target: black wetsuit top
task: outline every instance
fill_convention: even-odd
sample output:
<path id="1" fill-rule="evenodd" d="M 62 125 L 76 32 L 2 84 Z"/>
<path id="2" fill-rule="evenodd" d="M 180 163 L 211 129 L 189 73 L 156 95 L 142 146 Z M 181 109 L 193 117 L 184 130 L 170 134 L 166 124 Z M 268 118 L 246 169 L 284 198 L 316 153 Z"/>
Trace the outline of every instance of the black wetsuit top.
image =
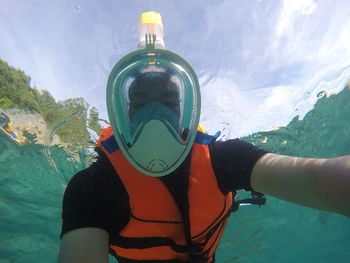
<path id="1" fill-rule="evenodd" d="M 109 233 L 110 237 L 118 234 L 128 222 L 130 211 L 128 199 L 128 195 L 124 187 L 107 157 L 98 149 L 99 156 L 95 162 L 88 168 L 79 172 L 73 176 L 68 185 L 64 194 L 62 216 L 63 220 L 61 236 L 70 230 L 87 227 L 95 227 L 104 229 Z M 219 141 L 215 141 L 209 144 L 209 148 L 213 169 L 217 178 L 220 190 L 225 194 L 234 190 L 244 189 L 248 191 L 252 190 L 250 183 L 250 177 L 252 169 L 256 162 L 266 151 L 238 139 L 223 142 Z M 177 170 L 170 174 L 163 177 L 162 181 L 169 187 L 177 187 L 181 186 L 182 177 L 172 173 L 181 173 L 181 165 Z M 173 180 L 175 177 L 180 179 Z"/>

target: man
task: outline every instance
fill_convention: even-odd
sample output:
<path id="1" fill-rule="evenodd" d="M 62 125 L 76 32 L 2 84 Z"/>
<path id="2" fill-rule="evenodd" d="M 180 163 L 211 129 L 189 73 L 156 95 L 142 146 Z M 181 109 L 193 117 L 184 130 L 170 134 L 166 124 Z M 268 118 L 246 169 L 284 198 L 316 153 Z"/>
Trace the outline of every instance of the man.
<path id="1" fill-rule="evenodd" d="M 104 129 L 97 145 L 98 159 L 92 166 L 76 174 L 69 183 L 64 197 L 63 210 L 62 242 L 60 253 L 60 262 L 108 262 L 108 251 L 120 262 L 214 262 L 216 249 L 227 223 L 236 190 L 242 189 L 264 193 L 298 204 L 339 213 L 350 216 L 349 195 L 350 177 L 350 155 L 329 159 L 299 158 L 272 154 L 240 140 L 216 141 L 217 136 L 210 136 L 198 125 L 200 113 L 200 95 L 197 77 L 188 63 L 176 54 L 156 46 L 164 43 L 158 27 L 162 24 L 156 14 L 148 13 L 140 25 L 147 25 L 146 36 L 142 48 L 122 58 L 112 70 L 107 84 L 107 106 L 112 128 Z"/>

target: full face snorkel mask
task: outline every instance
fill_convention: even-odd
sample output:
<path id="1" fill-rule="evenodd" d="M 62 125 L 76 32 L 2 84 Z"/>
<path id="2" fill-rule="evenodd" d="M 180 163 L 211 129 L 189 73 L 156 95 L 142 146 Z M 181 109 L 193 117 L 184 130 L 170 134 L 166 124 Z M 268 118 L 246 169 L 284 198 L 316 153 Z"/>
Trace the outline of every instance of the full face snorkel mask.
<path id="1" fill-rule="evenodd" d="M 141 35 L 137 50 L 123 57 L 113 68 L 108 80 L 107 89 L 107 103 L 108 113 L 114 136 L 124 156 L 136 169 L 147 175 L 157 177 L 167 175 L 179 167 L 189 153 L 196 135 L 200 116 L 200 91 L 197 77 L 193 69 L 182 57 L 164 48 L 163 35 L 163 28 L 159 14 L 154 12 L 146 12 L 141 15 L 140 24 Z"/>

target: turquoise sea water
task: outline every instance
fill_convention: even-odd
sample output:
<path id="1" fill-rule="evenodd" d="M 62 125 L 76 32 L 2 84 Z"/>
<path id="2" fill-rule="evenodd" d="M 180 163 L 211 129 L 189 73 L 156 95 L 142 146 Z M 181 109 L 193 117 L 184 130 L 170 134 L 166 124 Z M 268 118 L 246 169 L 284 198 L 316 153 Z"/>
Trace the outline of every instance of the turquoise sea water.
<path id="1" fill-rule="evenodd" d="M 62 147 L 31 144 L 20 146 L 12 141 L 1 131 L 0 136 L 0 263 L 16 262 L 25 263 L 56 262 L 59 245 L 61 202 L 65 186 L 73 174 L 87 166 L 92 159 L 89 151 L 80 151 L 73 156 Z M 265 207 L 241 207 L 239 211 L 233 214 L 217 254 L 217 262 L 234 263 L 232 262 L 249 263 L 267 262 L 271 263 L 294 262 L 341 263 L 350 262 L 350 218 L 332 213 L 306 208 L 269 197 Z M 242 139 L 253 143 L 268 150 L 278 153 L 309 157 L 329 157 L 346 154 L 350 154 L 350 92 L 348 86 L 339 94 L 319 99 L 314 109 L 307 114 L 302 121 L 296 118 L 287 126 L 275 131 L 257 133 Z M 240 196 L 247 195 L 242 192 Z"/>

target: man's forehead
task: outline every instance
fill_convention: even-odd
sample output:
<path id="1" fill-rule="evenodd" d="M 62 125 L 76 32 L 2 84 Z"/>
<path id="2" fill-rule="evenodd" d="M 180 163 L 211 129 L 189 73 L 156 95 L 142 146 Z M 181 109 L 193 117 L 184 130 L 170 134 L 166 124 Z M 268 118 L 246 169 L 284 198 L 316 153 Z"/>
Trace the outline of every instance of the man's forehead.
<path id="1" fill-rule="evenodd" d="M 160 93 L 164 95 L 170 96 L 179 95 L 179 91 L 177 83 L 173 77 L 166 73 L 159 73 L 149 72 L 139 75 L 141 76 L 136 77 L 130 87 L 129 94 L 133 96 L 145 96 L 155 92 Z"/>

